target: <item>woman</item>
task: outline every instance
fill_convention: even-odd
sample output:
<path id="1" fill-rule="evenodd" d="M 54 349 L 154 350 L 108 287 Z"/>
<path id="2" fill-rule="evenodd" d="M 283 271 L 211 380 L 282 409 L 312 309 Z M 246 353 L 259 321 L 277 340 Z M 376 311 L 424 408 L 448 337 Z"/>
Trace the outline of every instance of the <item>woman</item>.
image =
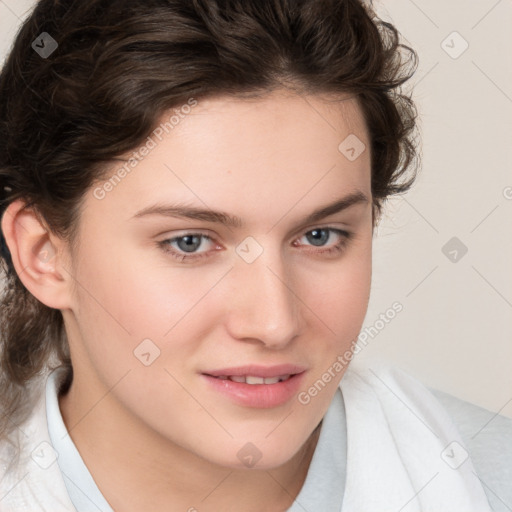
<path id="1" fill-rule="evenodd" d="M 0 78 L 0 158 L 6 286 L 2 304 L 2 461 L 1 510 L 243 511 L 328 510 L 492 510 L 455 425 L 437 400 L 417 381 L 397 370 L 383 367 L 377 372 L 352 367 L 351 360 L 370 294 L 372 236 L 385 199 L 412 186 L 417 155 L 413 139 L 416 113 L 412 100 L 399 89 L 415 70 L 415 51 L 401 45 L 395 27 L 377 19 L 370 6 L 351 0 L 290 2 L 286 0 L 242 1 L 97 0 L 81 2 L 40 1 L 22 27 Z"/>

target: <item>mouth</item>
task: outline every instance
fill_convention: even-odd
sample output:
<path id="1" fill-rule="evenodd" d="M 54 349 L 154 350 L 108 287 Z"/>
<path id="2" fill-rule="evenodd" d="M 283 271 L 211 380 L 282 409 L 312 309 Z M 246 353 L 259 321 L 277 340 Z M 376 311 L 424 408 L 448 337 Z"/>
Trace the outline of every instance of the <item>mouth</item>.
<path id="1" fill-rule="evenodd" d="M 245 375 L 228 375 L 230 376 L 223 375 L 215 377 L 216 376 L 210 376 L 221 380 L 228 380 L 239 383 L 243 383 L 251 385 L 266 384 L 275 384 L 281 382 L 287 381 L 291 376 L 296 374 L 287 374 L 278 376 L 274 377 L 264 377 Z"/>
<path id="2" fill-rule="evenodd" d="M 298 391 L 307 369 L 303 366 L 286 364 L 272 367 L 264 367 L 251 365 L 242 367 L 205 372 L 201 375 L 211 389 L 239 405 L 256 408 L 270 408 L 279 406 L 289 402 Z"/>

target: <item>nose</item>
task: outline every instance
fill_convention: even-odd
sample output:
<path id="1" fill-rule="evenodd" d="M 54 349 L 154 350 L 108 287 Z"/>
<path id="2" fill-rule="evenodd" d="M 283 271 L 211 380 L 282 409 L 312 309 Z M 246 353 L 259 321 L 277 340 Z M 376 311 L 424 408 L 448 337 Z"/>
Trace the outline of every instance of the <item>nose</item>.
<path id="1" fill-rule="evenodd" d="M 294 290 L 292 270 L 277 251 L 272 252 L 267 248 L 254 262 L 248 263 L 242 260 L 236 261 L 235 268 L 229 273 L 232 285 L 230 293 L 230 302 L 227 327 L 231 335 L 236 339 L 248 341 L 256 341 L 270 348 L 277 349 L 283 348 L 288 344 L 298 335 L 301 321 L 300 312 L 300 299 Z"/>

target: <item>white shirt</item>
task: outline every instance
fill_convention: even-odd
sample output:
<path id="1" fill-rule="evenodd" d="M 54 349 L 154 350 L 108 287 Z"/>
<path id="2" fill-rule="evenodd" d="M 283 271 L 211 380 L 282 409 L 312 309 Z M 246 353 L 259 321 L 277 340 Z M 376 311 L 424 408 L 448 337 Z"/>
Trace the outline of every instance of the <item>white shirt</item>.
<path id="1" fill-rule="evenodd" d="M 512 510 L 512 420 L 492 413 L 435 390 L 429 390 L 418 381 L 397 368 L 385 366 L 369 368 L 357 367 L 352 360 L 323 419 L 319 439 L 302 489 L 287 512 L 381 512 L 389 510 L 405 512 L 421 511 L 444 512 L 503 512 Z M 0 471 L 0 512 L 114 512 L 98 488 L 66 430 L 58 405 L 58 392 L 64 373 L 58 369 L 49 375 L 45 389 L 31 417 L 21 428 L 26 435 L 19 435 L 23 448 L 20 463 L 7 473 Z M 2 445 L 0 452 L 5 459 L 9 459 L 9 448 Z M 457 418 L 457 428 L 452 418 Z"/>

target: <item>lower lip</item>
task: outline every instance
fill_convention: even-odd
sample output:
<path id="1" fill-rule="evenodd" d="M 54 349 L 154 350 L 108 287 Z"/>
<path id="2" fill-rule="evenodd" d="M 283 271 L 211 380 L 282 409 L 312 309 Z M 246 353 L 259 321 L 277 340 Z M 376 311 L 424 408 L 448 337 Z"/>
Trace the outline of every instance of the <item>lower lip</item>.
<path id="1" fill-rule="evenodd" d="M 202 377 L 217 391 L 227 396 L 235 402 L 244 406 L 258 408 L 270 408 L 282 405 L 289 401 L 298 391 L 304 376 L 305 372 L 293 375 L 285 381 L 272 384 L 250 384 L 234 382 L 228 379 L 221 379 L 203 374 Z"/>

